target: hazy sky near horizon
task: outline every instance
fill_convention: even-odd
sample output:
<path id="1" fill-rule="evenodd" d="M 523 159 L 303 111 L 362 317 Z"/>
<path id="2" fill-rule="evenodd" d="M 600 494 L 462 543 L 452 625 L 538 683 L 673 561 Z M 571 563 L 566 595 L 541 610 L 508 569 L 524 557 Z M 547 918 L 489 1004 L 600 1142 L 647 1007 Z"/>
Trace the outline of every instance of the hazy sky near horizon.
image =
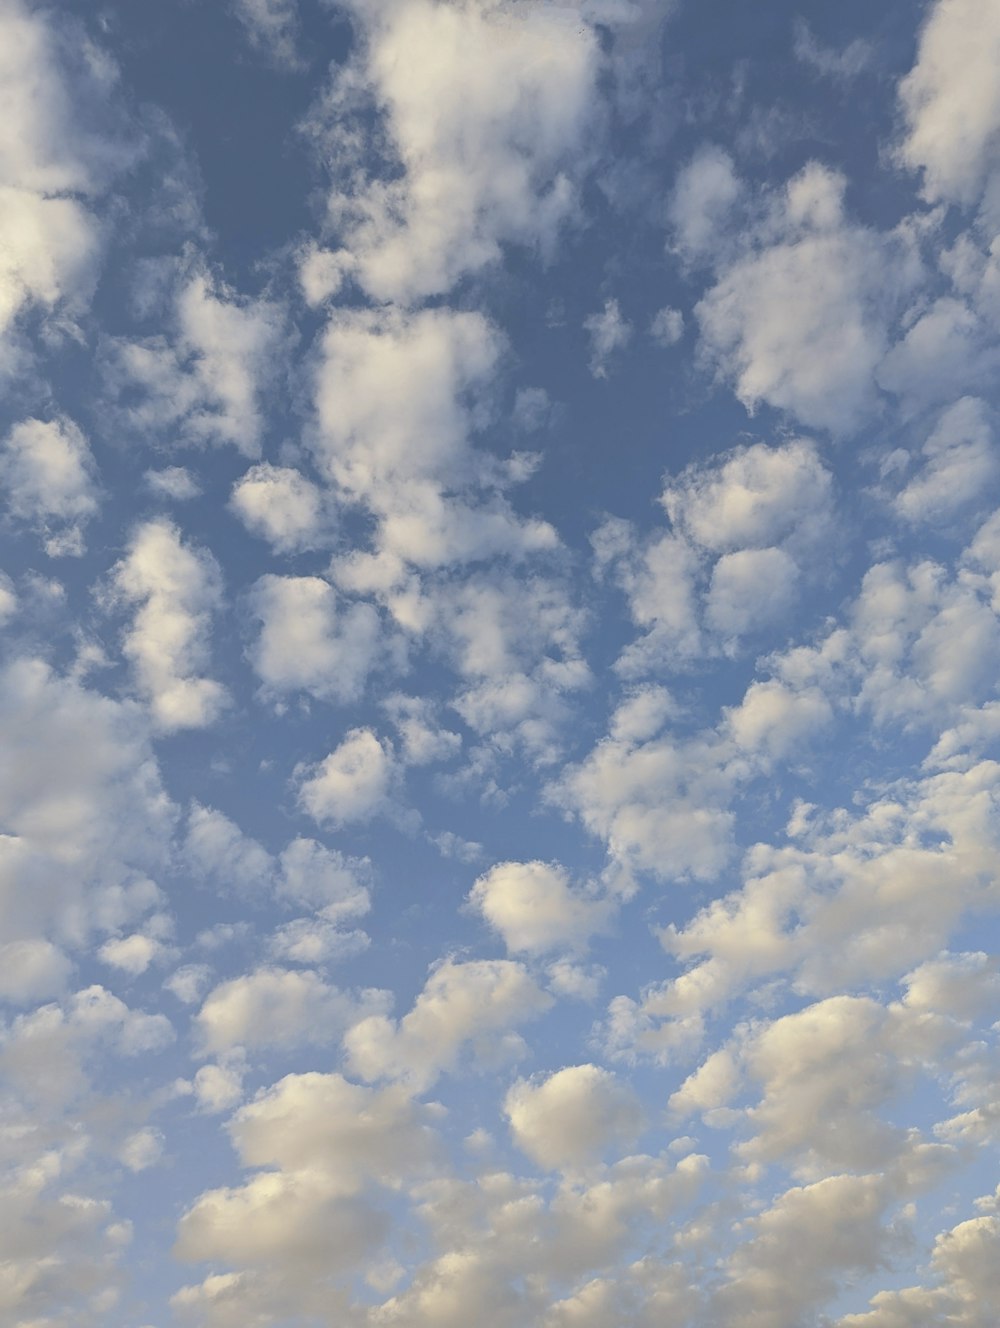
<path id="1" fill-rule="evenodd" d="M 1000 0 L 761 0 L 78 0 L 0 3 L 0 1320 L 21 1328 L 992 1328 L 1000 1314 Z"/>

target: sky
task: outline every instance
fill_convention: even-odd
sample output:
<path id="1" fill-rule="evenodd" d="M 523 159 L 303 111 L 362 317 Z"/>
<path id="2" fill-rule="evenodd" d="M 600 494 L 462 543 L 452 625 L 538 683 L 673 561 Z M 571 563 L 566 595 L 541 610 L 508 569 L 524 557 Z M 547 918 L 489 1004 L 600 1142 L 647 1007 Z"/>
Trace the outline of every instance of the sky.
<path id="1" fill-rule="evenodd" d="M 68 0 L 0 0 L 0 1319 L 14 1328 L 989 1328 L 1000 1320 L 1000 90 L 1000 0 L 759 0 Z"/>

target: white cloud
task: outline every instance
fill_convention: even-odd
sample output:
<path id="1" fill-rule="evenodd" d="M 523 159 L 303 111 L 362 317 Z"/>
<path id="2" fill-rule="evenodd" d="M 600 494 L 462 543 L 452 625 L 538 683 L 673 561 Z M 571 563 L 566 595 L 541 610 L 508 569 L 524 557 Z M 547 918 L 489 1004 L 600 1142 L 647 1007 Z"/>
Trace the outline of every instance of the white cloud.
<path id="1" fill-rule="evenodd" d="M 227 1127 L 245 1166 L 259 1168 L 242 1186 L 206 1190 L 180 1219 L 175 1251 L 181 1259 L 237 1265 L 239 1272 L 209 1275 L 200 1286 L 183 1289 L 174 1299 L 174 1308 L 210 1315 L 212 1323 L 236 1322 L 264 1310 L 267 1323 L 291 1313 L 343 1317 L 348 1308 L 329 1280 L 331 1272 L 343 1278 L 373 1263 L 391 1227 L 381 1194 L 399 1192 L 405 1182 L 426 1172 L 437 1148 L 427 1113 L 394 1089 L 380 1092 L 348 1082 L 339 1075 L 313 1072 L 289 1075 L 263 1091 L 233 1116 Z"/>
<path id="2" fill-rule="evenodd" d="M 200 1067 L 194 1077 L 193 1085 L 196 1098 L 200 1108 L 204 1113 L 214 1114 L 228 1110 L 239 1103 L 242 1098 L 242 1076 L 238 1066 L 209 1064 Z"/>
<path id="3" fill-rule="evenodd" d="M 553 999 L 541 990 L 521 964 L 507 960 L 459 962 L 448 958 L 431 974 L 412 1008 L 398 1023 L 378 1014 L 352 1026 L 343 1040 L 351 1069 L 365 1080 L 398 1079 L 420 1092 L 432 1085 L 442 1071 L 453 1071 L 463 1048 L 469 1043 L 476 1060 L 495 1063 L 520 1056 L 524 1044 L 515 1031 L 517 1025 L 536 1017 L 549 1008 Z"/>
<path id="4" fill-rule="evenodd" d="M 841 433 L 852 433 L 876 406 L 875 372 L 887 349 L 888 323 L 915 274 L 904 234 L 883 236 L 849 221 L 842 208 L 846 179 L 813 162 L 788 183 L 782 195 L 774 197 L 772 222 L 761 232 L 751 231 L 735 252 L 723 256 L 718 279 L 696 307 L 704 357 L 729 381 L 750 413 L 763 403 L 789 412 L 807 425 Z"/>
<path id="5" fill-rule="evenodd" d="M 219 984 L 208 994 L 194 1021 L 202 1051 L 207 1054 L 225 1052 L 235 1047 L 258 1048 L 326 1045 L 337 1040 L 347 1025 L 386 1004 L 379 992 L 364 993 L 360 1001 L 326 983 L 316 972 L 274 968 L 263 968 Z"/>
<path id="6" fill-rule="evenodd" d="M 95 930 L 112 931 L 128 926 L 159 903 L 161 894 L 149 875 L 165 867 L 175 811 L 162 786 L 142 713 L 134 703 L 113 701 L 53 672 L 40 660 L 20 659 L 0 673 L 0 810 L 5 834 L 0 839 L 0 874 L 6 906 L 0 909 L 0 939 L 33 942 L 44 936 L 77 946 Z"/>
<path id="7" fill-rule="evenodd" d="M 551 250 L 563 222 L 574 210 L 580 160 L 588 157 L 586 134 L 593 117 L 599 53 L 594 31 L 573 11 L 550 7 L 520 9 L 513 22 L 503 7 L 485 0 L 458 7 L 422 0 L 388 6 L 357 0 L 352 6 L 362 31 L 359 58 L 333 87 L 328 111 L 343 111 L 364 87 L 384 115 L 388 142 L 403 171 L 396 180 L 364 179 L 362 161 L 356 185 L 330 196 L 331 221 L 345 234 L 355 274 L 365 291 L 377 300 L 405 302 L 449 290 L 462 277 L 498 260 L 503 243 L 515 242 Z M 320 111 L 314 128 L 321 150 L 343 148 L 327 139 L 342 130 L 335 120 L 327 130 Z"/>
<path id="8" fill-rule="evenodd" d="M 993 5 L 982 6 L 974 0 L 936 0 L 922 32 L 915 65 L 898 86 L 907 130 L 899 149 L 901 160 L 912 169 L 922 171 L 924 195 L 928 200 L 972 205 L 978 202 L 998 164 L 997 134 L 1000 129 L 1000 94 L 994 74 L 1000 51 L 1000 15 Z"/>
<path id="9" fill-rule="evenodd" d="M 945 521 L 967 505 L 980 501 L 993 488 L 1000 472 L 990 413 L 986 403 L 976 398 L 966 397 L 944 411 L 922 450 L 925 463 L 894 500 L 897 511 L 909 521 Z"/>
<path id="10" fill-rule="evenodd" d="M 298 797 L 301 807 L 318 823 L 335 827 L 368 820 L 389 808 L 399 772 L 395 756 L 390 745 L 377 737 L 370 728 L 350 730 L 338 747 L 314 767 L 300 768 Z"/>
<path id="11" fill-rule="evenodd" d="M 892 1231 L 881 1225 L 881 1218 L 894 1197 L 890 1186 L 880 1174 L 838 1176 L 784 1192 L 768 1209 L 747 1223 L 749 1238 L 728 1262 L 728 1282 L 713 1296 L 715 1315 L 732 1328 L 750 1328 L 763 1323 L 799 1323 L 835 1294 L 844 1277 L 875 1273 L 889 1256 L 894 1244 Z"/>
<path id="12" fill-rule="evenodd" d="M 589 366 L 593 376 L 603 379 L 608 377 L 610 363 L 615 355 L 626 347 L 631 339 L 632 333 L 631 325 L 622 317 L 617 299 L 608 299 L 601 311 L 587 317 L 583 323 L 584 330 L 588 333 L 591 346 Z"/>
<path id="13" fill-rule="evenodd" d="M 0 626 L 5 625 L 9 619 L 16 614 L 18 607 L 18 598 L 13 584 L 8 576 L 0 571 Z"/>
<path id="14" fill-rule="evenodd" d="M 346 590 L 386 593 L 405 582 L 409 568 L 430 569 L 497 556 L 519 557 L 558 546 L 558 538 L 549 523 L 517 516 L 502 491 L 527 475 L 471 448 L 470 438 L 492 418 L 487 390 L 504 345 L 496 328 L 479 313 L 431 308 L 409 315 L 398 311 L 339 311 L 331 320 L 322 340 L 315 382 L 318 425 L 312 444 L 318 470 L 337 488 L 342 502 L 362 504 L 374 520 L 371 552 L 358 548 L 334 561 L 334 577 Z M 409 627 L 404 591 L 389 604 Z"/>
<path id="15" fill-rule="evenodd" d="M 510 953 L 540 954 L 554 950 L 575 951 L 584 948 L 593 934 L 606 930 L 613 912 L 612 901 L 571 887 L 567 871 L 558 865 L 534 862 L 501 862 L 478 879 L 469 895 L 469 902 L 501 936 Z"/>
<path id="16" fill-rule="evenodd" d="M 604 737 L 580 763 L 567 768 L 547 792 L 550 800 L 579 817 L 583 825 L 606 842 L 616 887 L 629 895 L 637 888 L 635 873 L 647 873 L 662 881 L 691 876 L 708 881 L 724 868 L 731 856 L 733 815 L 728 807 L 742 770 L 732 764 L 735 753 L 726 738 L 709 732 L 685 739 L 667 736 L 639 742 L 623 735 Z"/>
<path id="17" fill-rule="evenodd" d="M 937 299 L 913 321 L 902 338 L 894 344 L 879 366 L 876 376 L 879 385 L 900 398 L 903 411 L 909 417 L 928 407 L 972 391 L 987 392 L 1000 364 L 1000 351 L 989 315 L 975 309 L 965 300 L 948 295 Z"/>
<path id="18" fill-rule="evenodd" d="M 7 0 L 0 11 L 0 218 L 0 332 L 5 342 L 0 358 L 0 372 L 9 372 L 17 365 L 16 320 L 32 304 L 52 317 L 49 327 L 70 331 L 93 291 L 104 231 L 88 204 L 135 155 L 110 107 L 117 69 L 70 17 L 32 9 L 14 0 Z"/>
<path id="19" fill-rule="evenodd" d="M 322 491 L 298 470 L 262 463 L 252 467 L 234 486 L 230 505 L 249 531 L 267 540 L 276 552 L 291 553 L 321 546 L 329 536 L 328 519 L 323 510 L 324 501 Z"/>
<path id="20" fill-rule="evenodd" d="M 124 427 L 169 445 L 232 445 L 249 458 L 259 455 L 264 421 L 260 399 L 275 383 L 285 343 L 284 312 L 276 303 L 243 299 L 199 262 L 191 262 L 188 270 L 170 271 L 150 283 L 154 289 L 166 282 L 176 282 L 164 313 L 172 336 L 159 335 L 141 340 L 114 339 L 105 343 L 104 368 L 107 386 Z"/>
<path id="21" fill-rule="evenodd" d="M 394 694 L 385 699 L 383 706 L 400 734 L 402 758 L 406 765 L 424 765 L 453 758 L 461 750 L 462 740 L 459 734 L 441 727 L 435 719 L 433 705 L 425 698 Z"/>
<path id="22" fill-rule="evenodd" d="M 668 348 L 675 345 L 682 339 L 684 332 L 684 319 L 681 311 L 669 306 L 661 308 L 654 316 L 649 327 L 649 334 L 657 344 L 664 348 Z"/>
<path id="23" fill-rule="evenodd" d="M 64 953 L 49 941 L 37 938 L 11 941 L 0 945 L 0 998 L 14 1004 L 27 1005 L 44 998 L 59 995 L 67 984 L 72 968 L 70 961 Z"/>
<path id="24" fill-rule="evenodd" d="M 147 1127 L 128 1136 L 123 1143 L 119 1155 L 121 1160 L 128 1169 L 135 1173 L 144 1171 L 157 1164 L 162 1157 L 164 1141 L 162 1135 L 155 1129 Z"/>
<path id="25" fill-rule="evenodd" d="M 509 1121 L 513 1138 L 518 1147 L 544 1169 L 575 1169 L 601 1157 L 609 1148 L 633 1143 L 642 1128 L 643 1114 L 635 1096 L 608 1071 L 591 1064 L 566 1067 L 538 1083 L 518 1079 L 509 1091 L 504 1102 L 504 1112 Z"/>
<path id="26" fill-rule="evenodd" d="M 706 601 L 706 623 L 724 638 L 739 637 L 782 620 L 795 605 L 799 589 L 799 568 L 789 554 L 778 548 L 746 549 L 723 555 L 715 565 Z"/>
<path id="27" fill-rule="evenodd" d="M 279 927 L 272 936 L 269 945 L 270 953 L 276 960 L 309 965 L 328 965 L 357 955 L 369 947 L 370 939 L 362 930 L 345 931 L 328 918 L 321 916 L 312 918 L 298 918 Z"/>
<path id="28" fill-rule="evenodd" d="M 249 652 L 252 665 L 268 691 L 279 693 L 302 689 L 319 698 L 344 702 L 358 699 L 375 660 L 380 628 L 377 612 L 370 604 L 345 603 L 328 583 L 319 577 L 290 577 L 266 575 L 255 583 L 249 597 L 250 608 L 262 627 Z"/>
<path id="29" fill-rule="evenodd" d="M 113 588 L 126 603 L 138 605 L 132 627 L 125 634 L 123 650 L 133 663 L 140 692 L 148 699 L 156 725 L 164 731 L 211 725 L 228 700 L 222 684 L 198 674 L 207 662 L 211 615 L 221 602 L 219 566 L 208 552 L 183 543 L 178 528 L 162 517 L 139 526 L 134 533 L 126 556 L 113 570 Z"/>
<path id="30" fill-rule="evenodd" d="M 157 470 L 147 470 L 144 477 L 146 485 L 154 494 L 177 501 L 186 501 L 201 495 L 201 489 L 196 479 L 186 467 L 170 466 Z"/>
<path id="31" fill-rule="evenodd" d="M 591 673 L 583 655 L 581 638 L 588 618 L 572 597 L 570 586 L 562 579 L 493 571 L 442 588 L 429 598 L 437 644 L 465 685 L 450 703 L 468 726 L 499 750 L 524 750 L 536 765 L 552 764 L 561 757 L 564 730 L 570 718 L 572 697 L 591 683 Z"/>
<path id="32" fill-rule="evenodd" d="M 13 426 L 0 447 L 0 480 L 5 488 L 9 512 L 18 519 L 30 523 L 42 535 L 47 551 L 51 556 L 83 554 L 83 527 L 98 512 L 99 502 L 95 463 L 87 441 L 78 427 L 66 417 L 57 417 L 51 421 L 29 419 Z"/>
<path id="33" fill-rule="evenodd" d="M 216 809 L 205 807 L 196 802 L 190 808 L 184 852 L 186 862 L 198 875 L 237 892 L 251 895 L 268 888 L 275 868 L 273 857 L 258 842 L 244 835 L 236 824 Z"/>
<path id="34" fill-rule="evenodd" d="M 198 1004 L 211 978 L 211 971 L 206 965 L 194 964 L 186 964 L 177 969 L 164 981 L 163 986 L 185 1004 Z"/>
<path id="35" fill-rule="evenodd" d="M 812 441 L 798 438 L 773 447 L 760 443 L 736 449 L 707 465 L 692 465 L 666 484 L 661 501 L 672 522 L 700 546 L 715 553 L 764 548 L 781 543 L 810 548 L 821 547 L 832 534 L 833 480 Z"/>
<path id="36" fill-rule="evenodd" d="M 1000 1218 L 989 1213 L 961 1222 L 935 1239 L 930 1266 L 938 1280 L 936 1284 L 879 1292 L 872 1299 L 869 1312 L 845 1315 L 835 1321 L 835 1328 L 920 1328 L 939 1324 L 957 1328 L 990 1328 L 1000 1310 L 1000 1278 L 996 1272 L 1000 1262 Z"/>
<path id="37" fill-rule="evenodd" d="M 146 971 L 162 952 L 163 946 L 156 938 L 140 933 L 134 933 L 126 937 L 110 939 L 104 943 L 98 952 L 98 956 L 103 962 L 135 977 Z"/>
<path id="38" fill-rule="evenodd" d="M 672 244 L 683 259 L 690 262 L 712 256 L 722 242 L 732 211 L 743 190 L 731 157 L 719 147 L 708 146 L 701 149 L 679 173 L 668 206 L 668 225 Z"/>
<path id="39" fill-rule="evenodd" d="M 610 571 L 628 598 L 631 618 L 645 633 L 625 649 L 614 667 L 624 677 L 640 677 L 667 664 L 683 667 L 702 654 L 737 652 L 741 636 L 779 624 L 796 604 L 804 584 L 825 574 L 829 565 L 815 558 L 834 538 L 835 503 L 832 477 L 811 440 L 795 439 L 774 447 L 759 443 L 737 448 L 706 463 L 695 463 L 667 481 L 661 499 L 674 531 L 641 539 L 629 523 L 607 519 L 592 538 L 599 575 Z"/>

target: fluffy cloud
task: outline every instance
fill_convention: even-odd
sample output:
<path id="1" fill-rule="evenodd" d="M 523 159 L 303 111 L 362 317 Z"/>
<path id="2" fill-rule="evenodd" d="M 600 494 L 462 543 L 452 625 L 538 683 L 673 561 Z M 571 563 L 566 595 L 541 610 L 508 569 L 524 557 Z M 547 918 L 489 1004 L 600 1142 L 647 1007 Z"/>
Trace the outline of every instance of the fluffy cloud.
<path id="1" fill-rule="evenodd" d="M 723 555 L 714 567 L 706 602 L 706 623 L 724 638 L 739 637 L 783 619 L 798 599 L 799 569 L 787 551 L 777 548 L 743 550 Z"/>
<path id="2" fill-rule="evenodd" d="M 519 557 L 558 546 L 558 538 L 547 522 L 522 518 L 513 511 L 503 491 L 531 473 L 513 459 L 505 466 L 470 447 L 471 436 L 491 419 L 487 389 L 504 345 L 495 327 L 480 314 L 438 308 L 415 313 L 342 311 L 332 318 L 323 337 L 316 378 L 317 431 L 312 444 L 317 466 L 340 494 L 342 502 L 363 505 L 375 522 L 371 551 L 360 548 L 334 561 L 335 576 L 345 589 L 386 594 L 406 581 L 409 569 L 432 569 L 497 556 Z M 407 628 L 420 625 L 410 595 L 401 590 L 390 605 Z"/>
<path id="3" fill-rule="evenodd" d="M 487 1063 L 519 1056 L 524 1048 L 515 1026 L 542 1014 L 553 1003 L 518 962 L 500 960 L 459 962 L 449 959 L 433 971 L 410 1012 L 396 1023 L 384 1016 L 373 1016 L 354 1025 L 345 1036 L 344 1043 L 352 1070 L 367 1080 L 398 1079 L 420 1092 L 434 1083 L 442 1071 L 453 1071 L 464 1046 L 469 1043 L 475 1057 Z"/>
<path id="4" fill-rule="evenodd" d="M 112 585 L 123 601 L 138 606 L 132 626 L 125 634 L 123 651 L 133 664 L 139 690 L 149 701 L 155 722 L 164 731 L 210 725 L 227 701 L 225 689 L 217 682 L 197 674 L 207 661 L 211 614 L 220 604 L 220 576 L 217 564 L 209 553 L 185 545 L 177 528 L 164 518 L 143 524 L 134 532 L 126 557 L 114 568 Z"/>
<path id="5" fill-rule="evenodd" d="M 996 1273 L 1000 1251 L 1000 1218 L 992 1214 L 985 1214 L 962 1222 L 936 1237 L 930 1265 L 939 1280 L 936 1285 L 881 1292 L 873 1296 L 869 1312 L 846 1315 L 836 1321 L 836 1328 L 922 1328 L 926 1325 L 949 1324 L 961 1328 L 988 1328 L 1000 1310 L 1000 1281 Z"/>
<path id="6" fill-rule="evenodd" d="M 145 482 L 150 491 L 159 496 L 176 501 L 187 501 L 200 495 L 201 490 L 196 479 L 185 467 L 170 466 L 157 470 L 148 470 L 145 475 Z"/>
<path id="7" fill-rule="evenodd" d="M 348 235 L 346 261 L 363 288 L 377 300 L 404 302 L 447 291 L 463 276 L 498 260 L 503 243 L 515 242 L 550 249 L 575 203 L 575 181 L 593 111 L 599 48 L 594 31 L 573 12 L 556 9 L 521 9 L 512 23 L 504 7 L 487 0 L 456 7 L 428 0 L 389 5 L 367 0 L 351 4 L 362 35 L 359 59 L 332 89 L 329 104 L 318 113 L 314 130 L 322 151 L 331 130 L 323 126 L 323 112 L 343 111 L 362 85 L 384 115 L 390 150 L 403 170 L 396 180 L 359 178 L 354 188 L 330 196 L 331 220 Z"/>
<path id="8" fill-rule="evenodd" d="M 320 489 L 298 470 L 262 463 L 251 468 L 234 486 L 230 505 L 249 531 L 266 539 L 277 552 L 289 553 L 312 548 L 323 543 L 329 532 L 323 510 L 323 497 Z"/>
<path id="9" fill-rule="evenodd" d="M 888 796 L 874 801 L 860 814 L 812 824 L 806 807 L 789 827 L 796 842 L 786 847 L 758 844 L 745 856 L 743 887 L 707 905 L 686 925 L 669 924 L 660 934 L 666 952 L 690 966 L 678 977 L 647 989 L 639 1003 L 622 997 L 612 1003 L 607 1031 L 609 1044 L 630 1055 L 638 1052 L 668 1059 L 677 1047 L 701 1040 L 706 1015 L 725 1006 L 734 996 L 778 975 L 792 974 L 799 992 L 828 993 L 852 984 L 898 978 L 942 949 L 959 919 L 970 909 L 987 907 L 997 888 L 991 863 L 998 835 L 996 809 L 998 771 L 991 763 L 980 763 L 963 772 L 951 772 L 912 783 L 903 801 Z M 912 838 L 917 829 L 935 838 L 921 847 Z"/>
<path id="10" fill-rule="evenodd" d="M 65 988 L 72 966 L 65 954 L 49 941 L 38 938 L 11 941 L 0 946 L 0 998 L 14 1004 L 26 1004 L 58 994 Z"/>
<path id="11" fill-rule="evenodd" d="M 610 571 L 627 596 L 633 621 L 646 632 L 623 652 L 615 668 L 626 677 L 638 677 L 663 664 L 684 665 L 702 653 L 738 652 L 743 638 L 783 622 L 799 599 L 803 584 L 823 573 L 815 555 L 833 539 L 835 516 L 834 481 L 812 441 L 798 438 L 774 447 L 759 443 L 734 449 L 708 464 L 692 464 L 666 483 L 661 499 L 674 531 L 642 541 L 630 524 L 607 520 L 592 539 L 600 575 Z"/>
<path id="12" fill-rule="evenodd" d="M 718 554 L 744 549 L 763 549 L 783 543 L 795 550 L 821 547 L 832 533 L 833 481 L 813 442 L 797 439 L 774 447 L 759 443 L 733 450 L 710 465 L 692 465 L 666 484 L 661 501 L 669 517 L 696 545 Z"/>
<path id="13" fill-rule="evenodd" d="M 992 6 L 982 10 L 973 0 L 936 0 L 922 32 L 915 65 L 899 85 L 899 95 L 908 128 L 899 150 L 904 164 L 922 173 L 925 198 L 971 205 L 979 201 L 998 164 L 996 141 L 1000 123 L 1000 96 L 993 73 L 1000 48 L 1000 16 Z"/>
<path id="14" fill-rule="evenodd" d="M 335 750 L 316 766 L 300 770 L 298 796 L 301 807 L 319 824 L 337 826 L 369 820 L 378 813 L 388 810 L 398 775 L 397 761 L 391 747 L 368 729 L 354 729 L 349 732 Z"/>
<path id="15" fill-rule="evenodd" d="M 749 1238 L 731 1259 L 727 1270 L 730 1281 L 715 1294 L 713 1310 L 731 1328 L 755 1328 L 759 1324 L 800 1322 L 836 1292 L 841 1277 L 874 1273 L 880 1268 L 898 1243 L 880 1221 L 894 1197 L 892 1188 L 879 1174 L 835 1176 L 812 1185 L 788 1190 L 758 1217 L 748 1222 Z"/>
<path id="16" fill-rule="evenodd" d="M 383 1007 L 385 1003 L 380 993 L 367 993 L 360 1002 L 326 983 L 316 972 L 263 968 L 218 985 L 208 994 L 195 1019 L 201 1049 L 206 1053 L 226 1052 L 235 1047 L 254 1049 L 311 1044 L 327 1045 L 336 1040 L 346 1027 L 367 1011 Z"/>
<path id="17" fill-rule="evenodd" d="M 6 491 L 9 510 L 14 517 L 32 524 L 43 537 L 46 550 L 51 556 L 83 553 L 83 527 L 97 512 L 99 503 L 94 461 L 86 440 L 77 426 L 64 416 L 48 422 L 30 418 L 13 427 L 0 448 L 0 475 Z"/>
<path id="18" fill-rule="evenodd" d="M 16 0 L 6 0 L 0 11 L 0 81 L 4 88 L 0 152 L 0 192 L 2 221 L 0 251 L 0 372 L 11 372 L 18 359 L 14 335 L 19 314 L 34 305 L 68 330 L 83 311 L 95 281 L 103 237 L 102 226 L 88 204 L 106 189 L 114 175 L 135 155 L 111 109 L 116 70 L 112 62 L 69 17 L 32 9 Z"/>
<path id="19" fill-rule="evenodd" d="M 264 419 L 260 399 L 275 382 L 285 337 L 284 314 L 280 307 L 267 301 L 243 299 L 200 264 L 192 263 L 189 270 L 154 269 L 148 276 L 148 296 L 155 308 L 163 299 L 162 286 L 174 285 L 164 304 L 172 333 L 137 340 L 115 339 L 104 344 L 105 382 L 124 428 L 169 445 L 232 445 L 249 458 L 259 455 Z"/>
<path id="20" fill-rule="evenodd" d="M 632 334 L 631 325 L 622 317 L 617 300 L 610 299 L 605 302 L 603 310 L 586 318 L 583 324 L 591 342 L 590 371 L 597 378 L 607 378 L 609 371 L 609 365 L 613 357 L 628 345 Z"/>
<path id="21" fill-rule="evenodd" d="M 135 704 L 107 699 L 69 679 L 59 677 L 39 660 L 24 659 L 10 664 L 0 675 L 0 804 L 5 832 L 0 842 L 0 867 L 7 904 L 0 912 L 0 933 L 4 941 L 31 942 L 33 948 L 12 953 L 11 978 L 20 965 L 29 993 L 48 971 L 54 977 L 62 964 L 57 956 L 34 945 L 41 936 L 80 945 L 93 930 L 115 931 L 159 904 L 160 892 L 149 876 L 165 867 L 175 812 L 163 789 L 142 714 Z"/>
<path id="22" fill-rule="evenodd" d="M 788 183 L 783 195 L 775 200 L 773 220 L 758 239 L 722 261 L 718 280 L 696 307 L 705 358 L 732 384 L 739 399 L 751 413 L 763 402 L 790 413 L 805 425 L 849 434 L 873 411 L 877 398 L 875 372 L 888 347 L 888 323 L 914 276 L 905 238 L 881 235 L 848 221 L 843 206 L 845 179 L 814 163 Z"/>
<path id="23" fill-rule="evenodd" d="M 979 399 L 966 397 L 945 410 L 922 449 L 923 463 L 919 471 L 894 500 L 897 511 L 909 521 L 943 521 L 970 504 L 978 502 L 994 487 L 1000 468 L 996 453 L 990 414 L 986 404 Z"/>
<path id="24" fill-rule="evenodd" d="M 437 1149 L 428 1114 L 394 1089 L 377 1091 L 348 1082 L 338 1074 L 309 1073 L 288 1075 L 238 1111 L 227 1127 L 244 1165 L 260 1169 L 243 1186 L 210 1190 L 202 1194 L 181 1218 L 175 1251 L 182 1260 L 234 1263 L 241 1269 L 225 1282 L 214 1274 L 199 1287 L 186 1289 L 175 1298 L 175 1307 L 209 1310 L 213 1301 L 229 1292 L 237 1309 L 247 1293 L 257 1310 L 274 1294 L 284 1311 L 330 1310 L 330 1274 L 347 1275 L 373 1261 L 390 1226 L 380 1202 L 380 1191 L 398 1190 L 402 1181 L 424 1172 Z M 266 1280 L 245 1286 L 249 1270 Z"/>
<path id="25" fill-rule="evenodd" d="M 679 173 L 668 205 L 668 222 L 672 245 L 684 260 L 690 262 L 712 257 L 724 235 L 731 212 L 742 191 L 732 158 L 720 148 L 703 147 Z"/>
<path id="26" fill-rule="evenodd" d="M 565 1068 L 537 1084 L 519 1079 L 508 1092 L 503 1105 L 515 1143 L 543 1169 L 575 1169 L 600 1156 L 611 1147 L 633 1142 L 642 1127 L 642 1113 L 637 1100 L 609 1071 L 589 1064 Z"/>
<path id="27" fill-rule="evenodd" d="M 502 937 L 510 953 L 539 954 L 554 950 L 575 950 L 585 947 L 590 936 L 607 928 L 613 907 L 610 901 L 571 887 L 567 872 L 561 866 L 534 861 L 499 863 L 478 879 L 469 896 L 469 902 Z"/>
<path id="28" fill-rule="evenodd" d="M 279 693 L 302 689 L 319 698 L 344 702 L 358 699 L 373 664 L 379 635 L 379 617 L 371 605 L 338 603 L 338 595 L 326 581 L 317 577 L 286 577 L 267 574 L 252 587 L 249 601 L 253 614 L 261 623 L 260 633 L 249 652 L 252 665 L 268 691 Z"/>

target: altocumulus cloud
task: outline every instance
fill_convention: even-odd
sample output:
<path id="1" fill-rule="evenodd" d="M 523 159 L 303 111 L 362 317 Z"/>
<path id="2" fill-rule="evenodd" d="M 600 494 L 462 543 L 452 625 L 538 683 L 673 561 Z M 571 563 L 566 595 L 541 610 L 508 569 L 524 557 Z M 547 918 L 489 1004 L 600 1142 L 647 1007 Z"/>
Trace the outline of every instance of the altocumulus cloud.
<path id="1" fill-rule="evenodd" d="M 0 1320 L 21 1328 L 985 1328 L 1000 1322 L 1000 1024 L 1000 396 L 1000 0 L 888 0 L 878 12 L 732 0 L 233 0 L 232 4 L 62 6 L 0 0 L 0 1252 Z"/>

